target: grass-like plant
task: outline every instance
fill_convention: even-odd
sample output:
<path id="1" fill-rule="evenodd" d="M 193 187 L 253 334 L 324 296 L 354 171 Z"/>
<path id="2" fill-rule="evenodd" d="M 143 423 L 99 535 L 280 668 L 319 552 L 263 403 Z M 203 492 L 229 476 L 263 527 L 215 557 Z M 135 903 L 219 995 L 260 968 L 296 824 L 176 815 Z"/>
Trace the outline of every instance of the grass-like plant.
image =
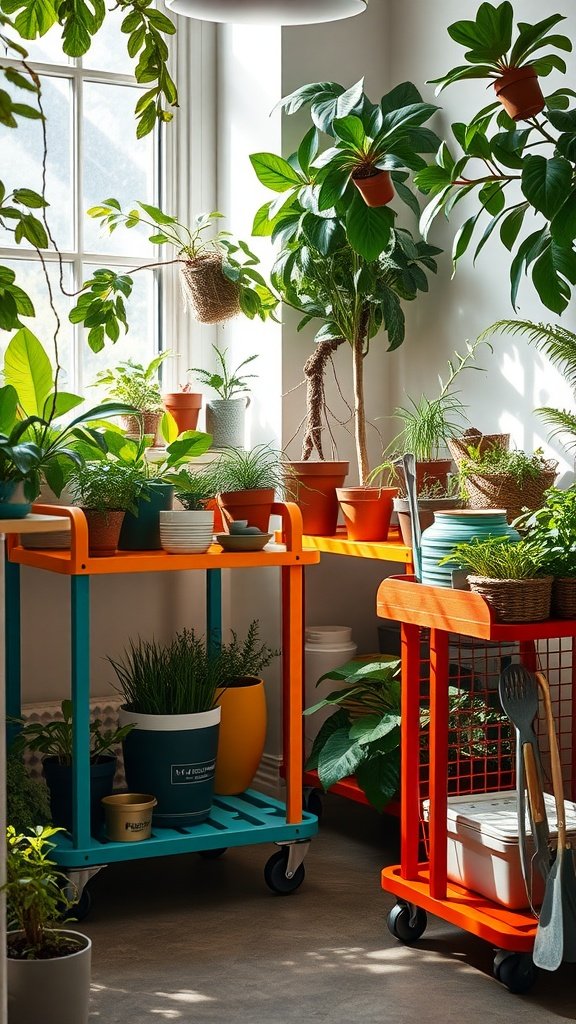
<path id="1" fill-rule="evenodd" d="M 65 922 L 67 913 L 75 903 L 66 894 L 69 887 L 68 879 L 49 856 L 55 845 L 50 839 L 63 829 L 47 826 L 37 826 L 21 834 L 12 826 L 7 827 L 7 843 L 6 881 L 2 888 L 6 895 L 8 927 L 23 933 L 9 937 L 8 946 L 10 958 L 19 959 L 47 959 L 76 952 L 80 944 L 73 937 L 59 931 L 57 927 Z"/>
<path id="2" fill-rule="evenodd" d="M 55 757 L 60 765 L 72 766 L 73 744 L 73 707 L 71 699 L 64 699 L 61 704 L 62 719 L 56 719 L 46 722 L 30 722 L 22 726 L 14 741 L 14 749 L 19 752 L 24 748 L 49 756 Z M 90 762 L 94 764 L 99 762 L 101 755 L 110 754 L 131 730 L 134 726 L 130 725 L 113 730 L 103 728 L 101 720 L 96 719 L 90 723 Z"/>
<path id="3" fill-rule="evenodd" d="M 228 448 L 223 450 L 215 471 L 217 475 L 218 489 L 219 493 L 270 488 L 280 493 L 285 489 L 282 473 L 282 453 L 272 448 L 267 444 L 261 444 L 250 450 Z"/>
<path id="4" fill-rule="evenodd" d="M 201 511 L 205 509 L 208 502 L 213 499 L 218 491 L 218 481 L 215 471 L 205 470 L 193 471 L 183 470 L 171 479 L 175 487 L 175 493 L 186 511 Z"/>
<path id="5" fill-rule="evenodd" d="M 453 550 L 439 561 L 440 565 L 455 564 L 468 571 L 470 575 L 497 580 L 515 580 L 530 579 L 547 574 L 546 553 L 541 544 L 527 538 L 516 541 L 506 537 L 491 537 L 483 539 L 475 538 L 468 542 L 462 542 L 456 545 Z"/>
<path id="6" fill-rule="evenodd" d="M 75 501 L 85 508 L 98 512 L 119 511 L 123 510 L 137 513 L 136 499 L 145 493 L 146 479 L 137 465 L 123 465 L 116 461 L 106 460 L 107 461 L 88 462 L 81 466 L 75 467 L 68 480 L 68 487 Z"/>

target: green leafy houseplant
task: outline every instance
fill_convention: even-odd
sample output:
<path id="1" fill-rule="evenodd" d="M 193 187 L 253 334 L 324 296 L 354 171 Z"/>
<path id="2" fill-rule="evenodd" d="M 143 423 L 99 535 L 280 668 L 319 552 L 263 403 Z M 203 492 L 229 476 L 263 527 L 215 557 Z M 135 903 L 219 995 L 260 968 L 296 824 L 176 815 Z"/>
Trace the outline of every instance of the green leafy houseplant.
<path id="1" fill-rule="evenodd" d="M 459 122 L 452 124 L 452 133 L 463 154 L 455 156 L 447 143 L 442 144 L 433 164 L 415 175 L 415 184 L 432 199 L 422 214 L 420 225 L 425 238 L 440 211 L 448 215 L 465 195 L 474 195 L 478 208 L 461 223 L 454 240 L 452 254 L 454 267 L 467 250 L 483 217 L 485 226 L 475 249 L 474 259 L 497 230 L 502 243 L 511 254 L 510 276 L 512 305 L 515 309 L 522 276 L 529 273 L 540 299 L 547 308 L 559 314 L 566 310 L 576 278 L 576 256 L 573 243 L 576 236 L 576 218 L 572 215 L 576 202 L 575 152 L 576 124 L 572 89 L 563 86 L 546 97 L 542 116 L 530 116 L 521 129 L 497 103 L 485 107 L 466 124 Z M 547 30 L 561 18 L 555 15 L 536 26 L 519 25 L 526 41 L 532 36 L 534 46 L 546 41 Z M 491 25 L 488 51 L 494 42 L 501 16 L 487 3 L 480 8 Z M 533 63 L 540 64 L 540 73 L 556 69 L 564 71 L 564 63 L 559 57 L 547 54 Z M 482 64 L 473 48 L 467 56 L 468 77 L 474 77 Z M 566 49 L 572 48 L 564 36 L 547 37 L 547 43 Z M 527 235 L 522 229 L 535 216 L 539 222 Z M 502 30 L 501 44 L 505 51 L 508 43 L 507 32 Z M 440 81 L 448 85 L 449 75 Z"/>
<path id="2" fill-rule="evenodd" d="M 219 492 L 227 492 L 266 489 L 282 492 L 284 487 L 282 472 L 282 453 L 265 444 L 261 444 L 250 450 L 224 449 L 214 468 Z"/>
<path id="3" fill-rule="evenodd" d="M 550 33 L 559 22 L 566 19 L 561 15 L 555 14 L 535 24 L 519 23 L 517 36 L 513 43 L 513 26 L 514 14 L 512 4 L 506 0 L 498 7 L 483 2 L 478 9 L 475 19 L 456 22 L 448 27 L 448 33 L 453 40 L 466 48 L 466 64 L 456 67 L 440 78 L 432 80 L 439 85 L 438 92 L 452 83 L 467 79 L 493 79 L 496 83 L 509 71 L 523 67 L 533 68 L 537 75 L 543 77 L 548 75 L 555 69 L 566 73 L 566 63 L 555 53 L 538 54 L 544 48 L 571 51 L 572 45 L 568 37 Z"/>
<path id="4" fill-rule="evenodd" d="M 374 105 L 364 93 L 361 82 L 347 90 L 334 82 L 305 85 L 282 101 L 289 115 L 308 105 L 312 124 L 288 161 L 273 153 L 255 153 L 250 158 L 260 182 L 277 195 L 256 212 L 252 234 L 268 236 L 279 245 L 270 280 L 284 303 L 301 313 L 300 329 L 314 320 L 318 325 L 315 349 L 304 367 L 307 391 L 307 412 L 301 459 L 308 460 L 314 449 L 323 460 L 322 433 L 326 408 L 324 385 L 325 371 L 338 347 L 348 342 L 352 353 L 355 440 L 361 482 L 365 484 L 369 471 L 366 440 L 363 364 L 374 338 L 382 331 L 387 332 L 390 351 L 403 343 L 405 329 L 402 302 L 412 300 L 428 289 L 426 271 L 435 272 L 438 249 L 415 240 L 407 229 L 394 228 L 395 212 L 391 207 L 369 208 L 351 181 L 351 167 L 342 165 L 342 154 L 332 145 L 341 122 L 349 118 L 394 137 L 395 157 L 392 163 L 412 169 L 424 165 L 420 152 L 435 152 L 440 140 L 422 123 L 435 109 L 423 102 L 415 86 L 404 82 Z M 418 200 L 407 183 L 408 171 L 396 168 L 391 174 L 398 197 L 418 215 Z"/>
<path id="5" fill-rule="evenodd" d="M 68 487 L 74 498 L 82 507 L 102 514 L 106 517 L 110 513 L 116 511 L 136 511 L 136 499 L 142 492 L 145 483 L 137 466 L 123 465 L 115 461 L 107 460 L 96 462 L 89 462 L 74 469 L 67 481 Z"/>
<path id="6" fill-rule="evenodd" d="M 98 371 L 93 387 L 106 388 L 106 393 L 108 398 L 117 400 L 133 406 L 142 413 L 153 412 L 159 412 L 162 408 L 162 397 L 158 377 L 158 371 L 162 363 L 170 354 L 166 350 L 150 361 L 147 367 L 132 360 L 121 361 L 118 365 L 110 369 Z"/>
<path id="7" fill-rule="evenodd" d="M 13 743 L 13 750 L 20 751 L 24 748 L 55 758 L 60 765 L 71 766 L 73 754 L 73 710 L 72 701 L 66 699 L 61 702 L 62 719 L 55 719 L 45 722 L 35 722 L 23 723 Z M 128 733 L 131 727 L 126 727 L 115 729 L 104 729 L 101 720 L 96 719 L 90 722 L 90 763 L 98 763 L 102 755 L 110 754 Z"/>
<path id="8" fill-rule="evenodd" d="M 480 445 L 470 444 L 466 456 L 461 458 L 458 468 L 461 495 L 472 508 L 502 508 L 506 510 L 510 521 L 520 515 L 523 509 L 534 509 L 540 507 L 545 491 L 554 484 L 557 473 L 557 462 L 544 456 L 542 449 L 537 449 L 532 455 L 518 450 L 509 451 L 497 444 L 483 450 Z"/>
<path id="9" fill-rule="evenodd" d="M 13 827 L 16 833 L 21 833 L 32 827 L 49 823 L 51 815 L 46 786 L 38 780 L 30 777 L 21 758 L 11 745 L 6 762 L 6 794 L 7 802 L 6 817 L 7 823 Z"/>
<path id="10" fill-rule="evenodd" d="M 564 490 L 553 486 L 545 492 L 543 506 L 534 512 L 528 513 L 515 522 L 519 528 L 526 532 L 527 538 L 545 552 L 544 560 L 547 571 L 556 578 L 576 577 L 576 487 L 574 485 Z"/>
<path id="11" fill-rule="evenodd" d="M 142 436 L 138 440 L 126 436 L 121 432 L 112 428 L 100 430 L 105 448 L 100 454 L 94 453 L 92 460 L 95 465 L 110 463 L 130 471 L 141 478 L 141 490 L 146 490 L 149 485 L 156 482 L 177 483 L 179 469 L 189 463 L 191 459 L 201 456 L 210 448 L 211 436 L 199 431 L 186 431 L 170 441 L 158 456 L 151 454 L 151 437 Z"/>
<path id="12" fill-rule="evenodd" d="M 213 372 L 197 367 L 190 368 L 188 372 L 196 375 L 201 384 L 214 390 L 220 399 L 229 400 L 241 395 L 245 395 L 250 389 L 248 381 L 258 375 L 241 371 L 259 357 L 255 353 L 244 360 L 233 370 L 229 368 L 226 360 L 227 350 L 221 351 L 216 344 L 212 346 L 216 355 L 218 370 Z"/>
<path id="13" fill-rule="evenodd" d="M 183 469 L 173 480 L 177 497 L 186 511 L 201 511 L 206 509 L 207 504 L 215 498 L 218 490 L 218 482 L 215 474 L 209 470 L 201 470 L 189 472 Z"/>
<path id="14" fill-rule="evenodd" d="M 400 775 L 400 710 L 401 688 L 399 679 L 400 661 L 384 657 L 376 661 L 351 660 L 339 668 L 328 672 L 318 680 L 331 679 L 346 683 L 344 687 L 330 694 L 323 700 L 304 711 L 304 715 L 311 715 L 323 708 L 334 707 L 336 711 L 323 724 L 315 739 L 306 768 L 317 771 L 324 790 L 352 774 L 372 805 L 381 811 L 397 793 Z"/>
<path id="15" fill-rule="evenodd" d="M 222 666 L 222 674 L 227 683 L 241 678 L 258 676 L 281 652 L 260 641 L 258 620 L 253 620 L 248 628 L 245 638 L 241 640 L 236 631 L 231 630 L 231 640 L 227 643 L 222 643 L 216 656 Z"/>

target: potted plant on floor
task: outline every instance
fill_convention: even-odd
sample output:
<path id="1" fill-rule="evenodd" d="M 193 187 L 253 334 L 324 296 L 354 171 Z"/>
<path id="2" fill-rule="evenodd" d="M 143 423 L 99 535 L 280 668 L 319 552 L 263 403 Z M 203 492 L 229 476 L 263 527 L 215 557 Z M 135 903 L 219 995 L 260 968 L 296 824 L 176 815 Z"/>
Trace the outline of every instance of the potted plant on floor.
<path id="1" fill-rule="evenodd" d="M 226 359 L 227 350 L 221 351 L 217 345 L 213 345 L 218 367 L 214 372 L 196 367 L 190 368 L 188 372 L 195 374 L 201 384 L 214 390 L 219 398 L 206 402 L 206 430 L 211 434 L 213 447 L 218 449 L 227 447 L 245 448 L 245 412 L 250 400 L 246 393 L 251 389 L 248 380 L 257 376 L 243 370 L 258 357 L 255 353 L 245 359 L 233 370 L 228 367 Z"/>
<path id="2" fill-rule="evenodd" d="M 530 455 L 520 450 L 508 451 L 498 446 L 489 448 L 482 454 L 471 446 L 466 457 L 461 460 L 459 468 L 460 492 L 471 509 L 505 509 L 510 523 L 525 509 L 534 510 L 541 506 L 546 490 L 553 485 L 557 475 L 557 461 L 546 458 L 540 448 Z"/>
<path id="3" fill-rule="evenodd" d="M 250 787 L 260 764 L 266 739 L 267 717 L 265 685 L 260 673 L 281 653 L 259 640 L 259 621 L 254 620 L 249 627 L 245 638 L 242 642 L 235 631 L 231 629 L 231 640 L 221 645 L 218 656 L 223 666 L 222 673 L 225 679 L 225 687 L 216 697 L 221 710 L 221 720 L 216 763 L 215 792 L 224 795 L 239 794 Z"/>
<path id="4" fill-rule="evenodd" d="M 485 2 L 478 9 L 475 20 L 458 21 L 449 26 L 448 32 L 452 39 L 466 48 L 466 64 L 455 67 L 442 77 L 431 81 L 439 86 L 437 93 L 448 85 L 471 78 L 492 80 L 497 98 L 513 121 L 527 120 L 536 116 L 543 110 L 546 103 L 539 84 L 539 78 L 549 75 L 554 69 L 566 72 L 566 62 L 556 53 L 540 53 L 541 49 L 571 51 L 572 45 L 569 38 L 551 31 L 565 18 L 559 14 L 552 15 L 535 24 L 519 23 L 516 39 L 512 41 L 514 13 L 512 5 L 506 0 L 497 7 Z"/>
<path id="5" fill-rule="evenodd" d="M 564 490 L 556 487 L 551 487 L 545 492 L 543 505 L 534 512 L 525 514 L 516 521 L 517 527 L 533 542 L 545 551 L 545 566 L 548 573 L 554 577 L 552 592 L 553 611 L 559 618 L 576 619 L 576 487 L 573 485 Z"/>
<path id="6" fill-rule="evenodd" d="M 183 469 L 173 477 L 175 495 L 182 508 L 161 513 L 160 530 L 160 538 L 163 549 L 171 553 L 205 553 L 213 542 L 215 512 L 209 506 L 214 503 L 218 488 L 218 480 L 215 472 L 209 469 L 201 469 L 194 471 Z"/>
<path id="7" fill-rule="evenodd" d="M 212 800 L 218 735 L 221 712 L 217 693 L 226 686 L 221 660 L 213 656 L 207 643 L 196 636 L 193 630 L 183 629 L 168 644 L 146 639 L 131 640 L 121 659 L 108 659 L 116 675 L 124 701 L 119 713 L 120 726 L 132 725 L 133 729 L 123 742 L 125 772 L 129 789 L 134 792 L 154 794 L 158 802 L 153 815 L 154 825 L 169 827 L 187 826 L 201 822 L 209 816 Z"/>
<path id="8" fill-rule="evenodd" d="M 270 445 L 262 444 L 249 451 L 230 449 L 224 449 L 215 468 L 218 485 L 218 504 L 221 509 L 224 531 L 229 532 L 230 522 L 237 520 L 247 520 L 249 525 L 257 527 L 263 533 L 269 533 L 269 522 L 273 504 L 277 493 L 282 493 L 287 486 L 282 473 L 282 453 L 273 449 Z"/>
<path id="9" fill-rule="evenodd" d="M 484 539 L 476 539 L 458 544 L 438 563 L 457 565 L 466 572 L 470 590 L 484 598 L 493 610 L 497 621 L 510 623 L 537 622 L 548 618 L 550 613 L 552 586 L 552 576 L 548 574 L 545 549 L 529 538 L 515 540 L 505 537 L 491 537 Z"/>
<path id="10" fill-rule="evenodd" d="M 111 459 L 89 462 L 74 468 L 67 481 L 68 488 L 74 500 L 81 508 L 87 520 L 89 552 L 91 557 L 114 555 L 117 549 L 120 533 L 125 512 L 129 510 L 135 513 L 137 509 L 137 499 L 143 492 L 146 482 L 138 466 L 123 465 Z"/>
<path id="11" fill-rule="evenodd" d="M 138 410 L 139 416 L 133 415 L 124 418 L 127 435 L 139 441 L 143 434 L 152 436 L 152 445 L 157 445 L 160 422 L 163 412 L 163 401 L 158 376 L 158 371 L 164 360 L 171 354 L 166 350 L 154 358 L 145 366 L 130 359 L 118 363 L 115 367 L 98 372 L 93 387 L 105 388 L 107 397 L 130 405 Z"/>
<path id="12" fill-rule="evenodd" d="M 72 700 L 65 699 L 61 703 L 61 717 L 45 722 L 20 722 L 21 727 L 13 742 L 13 749 L 20 754 L 26 749 L 43 755 L 42 768 L 50 795 L 50 805 L 53 824 L 72 831 L 72 775 L 73 745 Z M 131 727 L 104 729 L 101 720 L 95 719 L 90 724 L 90 817 L 92 834 L 98 835 L 102 821 L 101 798 L 112 793 L 117 758 L 113 751 L 129 732 Z"/>
<path id="13" fill-rule="evenodd" d="M 16 833 L 20 833 L 32 827 L 49 823 L 51 819 L 51 813 L 47 789 L 43 782 L 30 776 L 26 769 L 21 756 L 11 746 L 7 753 L 6 766 L 6 822 L 15 829 Z"/>
<path id="14" fill-rule="evenodd" d="M 9 825 L 7 833 L 6 881 L 2 888 L 6 895 L 8 926 L 8 1011 L 10 1024 L 26 1024 L 41 1020 L 47 1024 L 88 1024 L 90 991 L 91 940 L 77 931 L 61 927 L 72 904 L 65 894 L 69 887 L 68 878 L 49 857 L 54 845 L 51 838 L 61 830 L 41 825 L 21 834 Z"/>
<path id="15" fill-rule="evenodd" d="M 347 90 L 337 83 L 316 83 L 299 88 L 282 102 L 289 115 L 309 104 L 312 125 L 289 160 L 272 153 L 256 153 L 250 157 L 259 181 L 280 196 L 262 205 L 254 217 L 253 234 L 271 236 L 280 246 L 270 279 L 284 303 L 302 314 L 301 327 L 313 320 L 319 321 L 315 351 L 306 363 L 307 413 L 301 461 L 293 464 L 293 476 L 298 478 L 314 451 L 323 462 L 322 430 L 325 411 L 324 374 L 337 349 L 347 342 L 351 349 L 354 396 L 354 428 L 360 483 L 366 484 L 369 472 L 366 437 L 363 365 L 374 338 L 385 330 L 391 351 L 404 342 L 403 300 L 411 300 L 428 288 L 426 271 L 436 272 L 435 256 L 441 251 L 413 239 L 409 231 L 394 227 L 395 211 L 388 205 L 374 209 L 365 204 L 351 180 L 351 169 L 333 143 L 338 131 L 353 138 L 355 131 L 386 136 L 391 154 L 391 175 L 398 198 L 418 212 L 418 202 L 408 183 L 408 170 L 423 167 L 422 153 L 436 152 L 440 140 L 424 125 L 436 108 L 424 102 L 412 83 L 401 84 L 375 104 L 365 95 L 361 82 Z M 338 507 L 332 488 L 332 519 L 326 532 L 334 532 Z M 312 498 L 322 485 L 306 481 L 306 494 Z M 307 510 L 304 506 L 304 529 L 308 533 Z M 322 132 L 329 146 L 322 149 Z"/>

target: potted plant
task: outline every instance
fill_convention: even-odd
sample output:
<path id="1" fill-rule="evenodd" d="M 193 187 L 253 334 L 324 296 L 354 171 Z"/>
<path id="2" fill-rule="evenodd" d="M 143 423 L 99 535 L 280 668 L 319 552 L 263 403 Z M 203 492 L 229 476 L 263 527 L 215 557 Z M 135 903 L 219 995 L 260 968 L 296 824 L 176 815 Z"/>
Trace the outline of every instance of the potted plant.
<path id="1" fill-rule="evenodd" d="M 66 893 L 69 887 L 68 879 L 48 856 L 55 845 L 51 840 L 61 829 L 41 825 L 20 834 L 10 825 L 7 830 L 6 880 L 2 888 L 7 900 L 8 936 L 8 958 L 7 965 L 8 1009 L 10 1024 L 28 1024 L 39 1019 L 48 1024 L 88 1024 L 90 992 L 91 940 L 77 931 L 61 927 L 72 904 Z"/>
<path id="2" fill-rule="evenodd" d="M 455 564 L 467 571 L 467 578 L 470 590 L 484 598 L 492 607 L 497 621 L 510 623 L 537 622 L 549 617 L 551 604 L 552 576 L 548 574 L 545 551 L 542 546 L 528 538 L 517 540 L 506 537 L 490 537 L 457 544 L 451 553 L 442 558 L 439 564 Z"/>
<path id="3" fill-rule="evenodd" d="M 472 509 L 504 509 L 510 522 L 518 517 L 524 509 L 534 510 L 542 504 L 545 491 L 554 484 L 557 473 L 557 462 L 545 457 L 540 448 L 530 455 L 520 450 L 508 451 L 498 446 L 490 447 L 481 454 L 479 450 L 471 446 L 466 457 L 461 460 L 459 467 L 460 492 Z"/>
<path id="4" fill-rule="evenodd" d="M 218 488 L 218 480 L 214 471 L 204 468 L 196 470 L 183 469 L 173 477 L 175 495 L 182 507 L 161 514 L 160 535 L 162 547 L 170 553 L 202 553 L 208 550 L 213 541 L 214 529 L 214 509 L 208 506 L 214 503 Z"/>
<path id="5" fill-rule="evenodd" d="M 223 451 L 215 469 L 218 485 L 218 504 L 222 511 L 223 530 L 228 533 L 230 523 L 235 520 L 247 520 L 249 525 L 258 527 L 262 533 L 269 533 L 269 521 L 276 492 L 281 492 L 287 487 L 282 475 L 282 453 L 275 450 L 269 445 L 261 444 L 248 451 L 229 448 Z"/>
<path id="6" fill-rule="evenodd" d="M 165 359 L 170 355 L 170 351 L 164 351 L 154 358 L 145 366 L 130 359 L 118 363 L 115 367 L 98 372 L 93 386 L 106 389 L 107 397 L 129 404 L 138 410 L 139 415 L 132 415 L 124 418 L 127 435 L 138 440 L 144 435 L 152 435 L 152 445 L 157 445 L 160 421 L 163 413 L 163 401 L 157 372 Z"/>
<path id="7" fill-rule="evenodd" d="M 51 819 L 51 813 L 47 789 L 43 782 L 31 777 L 28 773 L 21 757 L 11 745 L 7 753 L 6 766 L 6 820 L 18 834 L 32 827 L 49 823 Z"/>
<path id="8" fill-rule="evenodd" d="M 419 291 L 428 289 L 426 271 L 436 272 L 435 254 L 441 251 L 413 239 L 409 231 L 394 227 L 395 212 L 389 205 L 375 209 L 366 205 L 351 180 L 352 169 L 334 144 L 337 132 L 356 131 L 385 135 L 393 153 L 391 176 L 399 199 L 418 212 L 418 202 L 409 185 L 407 168 L 414 169 L 425 164 L 420 153 L 436 151 L 440 140 L 423 124 L 436 109 L 425 103 L 411 82 L 396 87 L 374 105 L 365 94 L 361 82 L 347 90 L 337 83 L 316 83 L 302 87 L 284 99 L 282 106 L 290 115 L 308 104 L 312 125 L 289 160 L 272 153 L 255 153 L 250 158 L 259 180 L 279 196 L 263 205 L 254 216 L 253 235 L 269 235 L 280 245 L 270 279 L 284 303 L 302 313 L 301 327 L 314 319 L 319 322 L 314 353 L 306 363 L 307 413 L 301 460 L 293 465 L 293 476 L 298 477 L 314 451 L 323 462 L 322 432 L 325 409 L 324 376 L 339 346 L 347 343 L 351 349 L 354 393 L 354 427 L 360 484 L 366 484 L 369 472 L 366 438 L 363 365 L 375 336 L 385 330 L 391 351 L 405 339 L 402 301 L 415 299 Z M 332 489 L 333 515 L 330 532 L 334 532 L 338 506 Z M 314 480 L 304 493 L 311 498 L 321 488 Z M 304 529 L 308 533 L 307 510 L 303 507 Z M 322 148 L 322 138 L 330 144 Z"/>
<path id="9" fill-rule="evenodd" d="M 217 211 L 196 215 L 191 228 L 156 207 L 140 202 L 127 212 L 123 211 L 117 199 L 110 199 L 88 211 L 89 215 L 99 220 L 104 228 L 113 231 L 122 223 L 129 229 L 140 223 L 152 230 L 149 240 L 154 245 L 173 245 L 177 259 L 164 261 L 179 264 L 184 293 L 198 322 L 214 324 L 225 321 L 241 312 L 251 320 L 256 316 L 263 320 L 274 313 L 278 301 L 256 268 L 259 264 L 258 258 L 243 241 L 234 241 L 228 232 L 216 228 L 223 215 Z M 93 295 L 84 292 L 71 314 L 79 321 L 85 321 L 99 309 L 97 297 L 95 308 Z"/>
<path id="10" fill-rule="evenodd" d="M 202 403 L 202 394 L 194 391 L 190 384 L 184 384 L 175 392 L 168 392 L 163 394 L 163 403 L 167 413 L 173 418 L 178 434 L 191 430 L 196 430 Z"/>
<path id="11" fill-rule="evenodd" d="M 117 461 L 107 459 L 102 461 L 90 462 L 74 468 L 67 481 L 69 490 L 75 502 L 79 504 L 87 519 L 89 551 L 91 557 L 114 555 L 117 550 L 120 532 L 126 510 L 136 513 L 136 500 L 143 492 L 145 481 L 138 466 L 123 465 Z"/>
<path id="12" fill-rule="evenodd" d="M 218 656 L 222 663 L 222 672 L 226 685 L 219 693 L 217 698 L 221 711 L 221 717 L 216 764 L 215 793 L 225 795 L 238 794 L 249 788 L 259 767 L 265 745 L 267 722 L 265 686 L 261 673 L 280 652 L 259 641 L 259 622 L 255 619 L 250 625 L 244 640 L 240 641 L 236 632 L 231 629 L 231 641 L 222 644 Z"/>
<path id="13" fill-rule="evenodd" d="M 25 723 L 21 722 L 21 727 L 14 740 L 13 749 L 19 753 L 25 748 L 43 755 L 42 767 L 50 795 L 50 806 L 53 824 L 72 831 L 72 775 L 73 747 L 72 700 L 66 699 L 61 702 L 61 718 L 51 720 Z M 112 793 L 117 758 L 112 752 L 128 733 L 131 727 L 104 730 L 101 720 L 95 719 L 90 724 L 90 817 L 92 834 L 98 835 L 102 821 L 101 798 Z"/>
<path id="14" fill-rule="evenodd" d="M 400 661 L 386 655 L 370 661 L 352 660 L 337 669 L 332 669 L 318 680 L 318 685 L 326 679 L 333 679 L 345 685 L 303 712 L 306 716 L 330 707 L 335 709 L 333 714 L 324 722 L 315 738 L 310 756 L 306 764 L 307 770 L 316 770 L 325 791 L 343 778 L 353 775 L 369 802 L 381 812 L 397 793 L 400 780 L 400 712 L 401 688 L 399 676 Z"/>
<path id="15" fill-rule="evenodd" d="M 458 467 L 462 459 L 466 458 L 471 447 L 482 456 L 489 448 L 498 447 L 508 450 L 510 443 L 510 434 L 506 433 L 484 434 L 476 427 L 469 427 L 458 436 L 453 436 L 447 439 L 447 445 L 453 460 Z"/>
<path id="16" fill-rule="evenodd" d="M 217 369 L 213 372 L 200 368 L 194 367 L 187 372 L 194 373 L 203 385 L 213 389 L 219 397 L 206 403 L 206 430 L 211 434 L 213 447 L 218 449 L 224 447 L 245 448 L 245 411 L 250 401 L 247 392 L 250 387 L 247 381 L 257 375 L 241 371 L 258 357 L 256 353 L 244 359 L 233 371 L 228 366 L 226 360 L 227 350 L 221 351 L 217 345 L 212 345 L 217 361 Z"/>
<path id="17" fill-rule="evenodd" d="M 566 65 L 563 59 L 555 53 L 539 53 L 542 49 L 571 51 L 572 45 L 568 37 L 551 33 L 557 24 L 566 18 L 558 14 L 552 15 L 535 24 L 519 23 L 516 39 L 512 40 L 514 15 L 512 4 L 506 0 L 497 7 L 485 2 L 478 8 L 475 20 L 458 21 L 448 27 L 448 32 L 452 39 L 466 48 L 466 63 L 450 70 L 446 75 L 432 81 L 439 84 L 438 92 L 452 83 L 473 78 L 493 80 L 496 96 L 513 121 L 532 119 L 544 109 L 545 102 L 538 79 L 548 75 L 555 69 L 566 72 Z"/>
<path id="18" fill-rule="evenodd" d="M 576 487 L 573 485 L 564 490 L 556 487 L 551 487 L 545 492 L 543 505 L 534 512 L 524 514 L 517 522 L 518 528 L 524 531 L 529 539 L 545 551 L 545 564 L 547 572 L 554 577 L 552 592 L 553 612 L 561 618 L 576 618 Z"/>
<path id="19" fill-rule="evenodd" d="M 446 488 L 436 480 L 429 484 L 425 482 L 417 496 L 417 509 L 420 528 L 421 533 L 434 523 L 436 512 L 460 508 L 464 503 L 459 490 L 458 478 L 454 476 L 449 476 Z M 392 503 L 393 509 L 397 516 L 400 533 L 403 543 L 408 547 L 413 548 L 412 525 L 408 499 L 404 494 L 405 486 L 401 486 L 399 496 L 394 498 Z"/>
<path id="20" fill-rule="evenodd" d="M 131 640 L 121 659 L 108 659 L 116 675 L 124 701 L 119 713 L 120 724 L 134 726 L 123 742 L 125 772 L 129 789 L 134 792 L 154 794 L 158 802 L 153 815 L 154 825 L 169 827 L 185 826 L 201 822 L 209 816 L 212 801 L 215 766 L 221 710 L 218 701 L 218 692 L 226 686 L 221 661 L 211 653 L 209 644 L 197 637 L 192 629 L 183 629 L 168 644 L 146 639 Z"/>

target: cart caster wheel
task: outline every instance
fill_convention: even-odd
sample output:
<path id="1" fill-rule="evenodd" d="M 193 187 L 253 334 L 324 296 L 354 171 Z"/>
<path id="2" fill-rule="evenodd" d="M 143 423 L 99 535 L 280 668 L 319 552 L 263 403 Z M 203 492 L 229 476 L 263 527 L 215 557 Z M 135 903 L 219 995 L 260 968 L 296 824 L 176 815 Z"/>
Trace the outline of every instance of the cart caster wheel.
<path id="1" fill-rule="evenodd" d="M 317 817 L 319 821 L 322 819 L 323 809 L 322 795 L 320 790 L 314 788 L 304 789 L 304 800 L 303 798 L 304 809 Z"/>
<path id="2" fill-rule="evenodd" d="M 199 855 L 202 859 L 209 860 L 214 860 L 219 859 L 225 852 L 226 854 L 228 848 L 217 848 L 211 849 L 198 851 Z"/>
<path id="3" fill-rule="evenodd" d="M 537 971 L 530 954 L 511 952 L 507 950 L 499 950 L 495 957 L 493 970 L 495 978 L 516 995 L 527 992 L 533 985 L 536 979 Z"/>
<path id="4" fill-rule="evenodd" d="M 281 850 L 271 856 L 267 862 L 264 869 L 264 874 L 265 882 L 272 892 L 281 895 L 287 895 L 297 890 L 304 880 L 305 876 L 305 869 L 303 864 L 300 864 L 291 878 L 287 878 L 285 873 L 288 860 L 288 855 L 287 851 Z"/>
<path id="5" fill-rule="evenodd" d="M 93 898 L 88 886 L 85 886 L 79 899 L 70 909 L 67 914 L 70 920 L 79 922 L 85 919 L 91 911 L 93 903 Z"/>
<path id="6" fill-rule="evenodd" d="M 422 908 L 411 908 L 407 903 L 399 902 L 391 910 L 387 918 L 387 926 L 392 935 L 405 944 L 409 945 L 417 941 L 423 934 L 427 926 L 427 914 Z M 414 912 L 414 918 L 411 922 L 412 912 Z"/>

